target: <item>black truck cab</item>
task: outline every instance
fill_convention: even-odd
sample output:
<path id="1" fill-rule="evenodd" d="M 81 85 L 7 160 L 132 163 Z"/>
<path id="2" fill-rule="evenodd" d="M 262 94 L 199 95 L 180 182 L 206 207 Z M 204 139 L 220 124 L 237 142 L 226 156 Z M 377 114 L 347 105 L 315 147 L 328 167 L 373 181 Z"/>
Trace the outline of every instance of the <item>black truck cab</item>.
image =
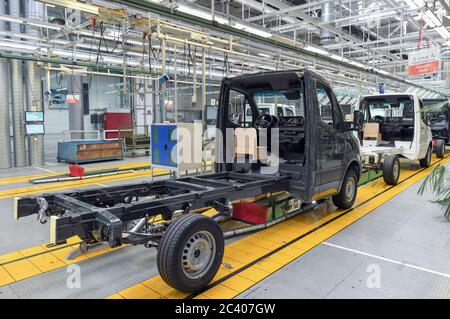
<path id="1" fill-rule="evenodd" d="M 345 175 L 352 170 L 356 179 L 351 181 L 354 185 L 348 189 L 353 200 L 356 193 L 356 184 L 360 175 L 359 144 L 351 131 L 354 127 L 353 123 L 346 122 L 344 115 L 328 82 L 321 76 L 307 69 L 299 70 L 270 72 L 239 76 L 223 80 L 219 100 L 217 123 L 218 132 L 221 138 L 216 139 L 216 172 L 235 171 L 259 174 L 290 175 L 289 192 L 305 202 L 309 202 L 328 196 L 338 196 L 345 182 Z M 260 113 L 259 103 L 266 105 L 273 103 L 277 107 L 295 107 L 295 116 L 277 116 Z M 345 207 L 352 205 L 348 202 Z"/>

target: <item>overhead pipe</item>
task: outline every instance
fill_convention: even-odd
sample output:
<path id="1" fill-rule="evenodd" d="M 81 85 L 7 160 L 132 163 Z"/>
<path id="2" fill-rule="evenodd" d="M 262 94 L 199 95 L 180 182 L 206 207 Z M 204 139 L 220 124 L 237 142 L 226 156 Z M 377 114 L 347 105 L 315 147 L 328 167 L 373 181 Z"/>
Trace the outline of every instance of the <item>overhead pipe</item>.
<path id="1" fill-rule="evenodd" d="M 43 112 L 42 89 L 40 72 L 40 68 L 37 62 L 28 61 L 26 62 L 27 76 L 26 80 L 27 84 L 26 88 L 27 90 L 27 111 Z M 44 162 L 44 147 L 43 142 L 44 138 L 43 135 L 36 135 L 28 137 L 28 149 L 30 165 L 42 165 Z M 44 20 L 45 13 L 44 8 L 44 4 L 33 0 L 27 0 L 25 4 L 26 18 L 34 19 L 40 21 Z M 26 30 L 27 34 L 38 37 L 40 36 L 40 32 L 33 26 L 29 25 Z"/>
<path id="2" fill-rule="evenodd" d="M 9 110 L 8 69 L 8 64 L 6 59 L 0 58 L 0 151 L 0 169 L 6 169 L 11 167 L 11 142 L 10 133 Z M 0 14 L 5 14 L 5 1 L 0 0 Z M 0 21 L 0 31 L 6 31 L 5 21 Z"/>
<path id="3" fill-rule="evenodd" d="M 23 77 L 22 60 L 11 60 L 11 87 L 12 113 L 14 141 L 14 158 L 15 166 L 22 167 L 27 165 L 26 156 L 25 131 L 24 122 L 23 86 Z M 9 0 L 9 14 L 14 17 L 20 17 L 20 0 Z M 21 27 L 19 23 L 14 22 L 10 22 L 10 31 L 17 33 L 21 33 Z"/>

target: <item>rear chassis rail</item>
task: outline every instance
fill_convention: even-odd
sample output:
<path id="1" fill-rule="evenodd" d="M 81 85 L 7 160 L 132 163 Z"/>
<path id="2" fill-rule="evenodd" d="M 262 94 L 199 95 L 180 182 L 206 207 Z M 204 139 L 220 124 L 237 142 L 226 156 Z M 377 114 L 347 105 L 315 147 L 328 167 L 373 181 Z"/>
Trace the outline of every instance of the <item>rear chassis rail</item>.
<path id="1" fill-rule="evenodd" d="M 230 202 L 262 194 L 287 191 L 290 176 L 278 176 L 243 173 L 226 172 L 192 177 L 187 177 L 174 180 L 165 180 L 127 185 L 56 194 L 44 194 L 40 196 L 29 196 L 15 199 L 15 218 L 20 218 L 36 214 L 39 220 L 43 223 L 50 219 L 51 241 L 56 244 L 65 243 L 68 238 L 76 235 L 87 242 L 91 241 L 108 242 L 110 247 L 116 247 L 126 243 L 143 244 L 161 237 L 162 232 L 174 216 L 174 212 L 185 214 L 193 210 L 198 210 L 213 207 L 226 218 L 231 216 L 229 209 Z M 138 220 L 147 219 L 144 228 L 150 227 L 148 221 L 158 215 L 162 216 L 163 222 L 158 225 L 151 223 L 151 227 L 161 230 L 153 235 L 151 230 L 141 234 L 128 234 L 124 226 L 129 222 Z M 140 240 L 133 242 L 137 235 Z"/>

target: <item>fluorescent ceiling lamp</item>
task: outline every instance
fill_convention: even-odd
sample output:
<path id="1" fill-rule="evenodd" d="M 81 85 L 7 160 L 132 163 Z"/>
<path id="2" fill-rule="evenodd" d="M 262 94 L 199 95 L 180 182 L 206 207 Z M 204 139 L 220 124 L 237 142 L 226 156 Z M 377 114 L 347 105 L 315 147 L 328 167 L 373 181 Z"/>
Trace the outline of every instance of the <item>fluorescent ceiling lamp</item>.
<path id="1" fill-rule="evenodd" d="M 99 14 L 99 8 L 93 5 L 91 5 L 83 3 L 73 0 L 39 0 L 39 2 L 41 2 L 55 6 L 67 7 L 68 8 L 81 11 L 92 14 L 97 15 Z"/>
<path id="2" fill-rule="evenodd" d="M 38 48 L 29 44 L 25 44 L 10 42 L 0 42 L 0 48 L 4 49 L 11 48 L 24 50 L 31 51 L 37 51 L 38 49 Z"/>
<path id="3" fill-rule="evenodd" d="M 309 45 L 305 45 L 304 49 L 310 52 L 317 53 L 325 55 L 328 55 L 329 52 L 323 49 L 321 49 L 317 47 Z"/>
<path id="4" fill-rule="evenodd" d="M 250 26 L 238 23 L 235 23 L 233 26 L 234 28 L 246 31 L 253 34 L 263 37 L 268 38 L 272 36 L 272 34 L 268 32 L 255 28 Z"/>
<path id="5" fill-rule="evenodd" d="M 11 15 L 0 14 L 0 20 L 11 22 L 22 23 L 24 22 L 24 20 L 18 17 L 10 16 Z"/>
<path id="6" fill-rule="evenodd" d="M 62 27 L 57 25 L 43 23 L 33 22 L 28 22 L 25 24 L 38 27 L 43 28 L 51 29 L 59 31 L 63 28 Z"/>
<path id="7" fill-rule="evenodd" d="M 449 38 L 450 40 L 450 32 L 442 25 L 434 29 L 443 37 L 443 38 L 448 40 Z"/>
<path id="8" fill-rule="evenodd" d="M 441 21 L 438 18 L 432 11 L 429 10 L 425 11 L 425 12 L 423 17 L 429 26 L 434 28 L 434 27 L 442 25 Z"/>
<path id="9" fill-rule="evenodd" d="M 212 21 L 212 15 L 211 13 L 188 6 L 180 4 L 179 4 L 176 9 L 178 11 L 202 18 L 208 20 Z M 228 20 L 217 15 L 214 15 L 214 20 L 222 24 L 228 24 Z"/>
<path id="10" fill-rule="evenodd" d="M 179 4 L 176 10 L 188 14 L 211 21 L 213 20 L 211 13 L 184 5 Z M 246 25 L 240 23 L 232 24 L 234 28 L 246 31 L 253 34 L 266 38 L 271 37 L 272 34 L 268 32 Z M 229 24 L 229 20 L 217 15 L 214 15 L 214 21 L 218 22 L 218 23 L 227 25 Z"/>
<path id="11" fill-rule="evenodd" d="M 267 54 L 261 53 L 257 53 L 259 56 L 267 58 L 271 58 L 273 57 Z"/>

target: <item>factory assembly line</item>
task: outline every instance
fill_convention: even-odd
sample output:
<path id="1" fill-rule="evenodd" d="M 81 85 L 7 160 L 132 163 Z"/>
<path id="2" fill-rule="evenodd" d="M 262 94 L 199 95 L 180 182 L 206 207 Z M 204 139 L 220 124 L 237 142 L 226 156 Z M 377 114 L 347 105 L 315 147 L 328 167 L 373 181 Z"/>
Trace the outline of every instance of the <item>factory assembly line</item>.
<path id="1" fill-rule="evenodd" d="M 359 176 L 361 172 L 357 141 L 351 131 L 358 126 L 356 115 L 355 123 L 345 122 L 342 112 L 329 85 L 322 77 L 308 70 L 297 70 L 246 75 L 224 80 L 221 89 L 217 119 L 217 129 L 226 136 L 225 131 L 231 129 L 237 134 L 244 129 L 256 134 L 263 130 L 267 134 L 279 133 L 279 150 L 273 144 L 266 148 L 263 156 L 259 155 L 255 161 L 250 161 L 254 148 L 244 144 L 244 152 L 235 144 L 233 162 L 226 162 L 225 158 L 234 139 L 216 147 L 222 147 L 223 161 L 216 159 L 216 173 L 198 176 L 66 193 L 17 198 L 15 204 L 16 219 L 37 213 L 40 223 L 50 222 L 51 241 L 56 244 L 65 243 L 68 238 L 77 235 L 87 243 L 106 242 L 113 248 L 126 243 L 136 245 L 141 244 L 158 249 L 157 263 L 160 275 L 171 286 L 182 291 L 192 292 L 204 288 L 214 277 L 221 263 L 224 251 L 224 235 L 220 227 L 220 223 L 233 217 L 233 201 L 249 198 L 262 194 L 288 192 L 305 204 L 332 196 L 335 206 L 344 209 L 350 208 L 355 201 Z M 259 114 L 256 98 L 259 94 L 277 94 L 298 106 L 298 116 L 277 118 L 273 115 Z M 333 116 L 333 125 L 321 118 L 316 93 L 320 91 L 328 95 Z M 235 104 L 232 99 L 232 94 L 241 94 L 254 112 L 250 123 L 237 111 L 245 109 L 241 100 Z M 263 169 L 274 168 L 267 161 L 272 153 L 279 154 L 279 165 L 274 172 L 267 174 Z M 193 212 L 210 207 L 214 208 L 218 213 L 210 218 Z M 245 231 L 226 234 L 226 237 L 242 235 Z M 262 228 L 251 226 L 246 231 L 252 231 Z M 287 215 L 279 218 L 281 222 L 286 219 Z"/>

